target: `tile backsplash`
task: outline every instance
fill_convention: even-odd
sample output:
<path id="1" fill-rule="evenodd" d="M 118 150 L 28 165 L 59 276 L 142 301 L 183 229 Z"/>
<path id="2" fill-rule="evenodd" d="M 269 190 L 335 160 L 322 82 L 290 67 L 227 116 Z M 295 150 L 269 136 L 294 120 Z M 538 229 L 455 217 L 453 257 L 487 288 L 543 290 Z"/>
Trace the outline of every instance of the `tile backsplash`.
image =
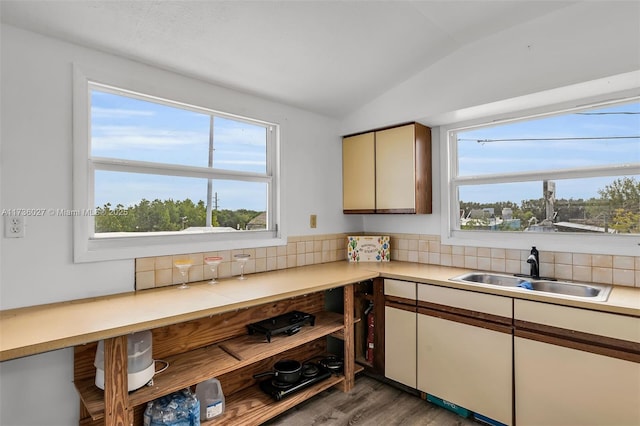
<path id="1" fill-rule="evenodd" d="M 346 240 L 347 234 L 327 234 L 321 235 L 298 237 L 289 237 L 287 246 L 279 246 L 210 252 L 142 258 L 136 259 L 135 274 L 135 285 L 137 290 L 159 287 L 181 283 L 181 278 L 177 270 L 173 265 L 174 260 L 189 258 L 193 265 L 189 270 L 188 282 L 210 280 L 213 275 L 209 266 L 204 263 L 204 257 L 211 256 L 222 256 L 222 261 L 216 268 L 218 278 L 226 278 L 240 275 L 239 265 L 233 260 L 233 256 L 240 253 L 251 255 L 244 268 L 244 274 L 270 271 L 329 262 L 346 259 Z"/>
<path id="2" fill-rule="evenodd" d="M 239 265 L 233 261 L 234 254 L 243 253 L 251 256 L 245 267 L 245 274 L 270 271 L 347 259 L 347 235 L 381 235 L 369 232 L 348 234 L 346 233 L 289 237 L 287 246 L 280 246 L 188 254 L 183 255 L 137 258 L 135 264 L 135 282 L 136 290 L 179 284 L 182 279 L 173 264 L 176 259 L 190 258 L 193 264 L 189 271 L 188 281 L 192 282 L 212 279 L 212 272 L 203 259 L 207 256 L 219 256 L 223 258 L 222 262 L 217 268 L 217 275 L 220 279 L 240 275 Z M 390 234 L 391 260 L 395 260 L 507 273 L 529 273 L 527 261 L 529 249 L 524 250 L 445 245 L 440 243 L 440 236 L 419 234 Z M 598 255 L 564 252 L 542 252 L 540 254 L 540 274 L 558 279 L 640 287 L 640 256 Z"/>

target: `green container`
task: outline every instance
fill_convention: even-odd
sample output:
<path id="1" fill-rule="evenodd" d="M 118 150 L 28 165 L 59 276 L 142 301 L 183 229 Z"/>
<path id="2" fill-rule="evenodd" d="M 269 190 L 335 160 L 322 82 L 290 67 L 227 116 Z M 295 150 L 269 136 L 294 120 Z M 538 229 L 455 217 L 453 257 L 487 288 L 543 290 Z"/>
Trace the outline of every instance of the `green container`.
<path id="1" fill-rule="evenodd" d="M 437 397 L 429 394 L 427 394 L 427 401 L 428 401 L 446 409 L 455 413 L 462 417 L 467 418 L 470 416 L 471 412 L 464 408 L 452 403 Z"/>

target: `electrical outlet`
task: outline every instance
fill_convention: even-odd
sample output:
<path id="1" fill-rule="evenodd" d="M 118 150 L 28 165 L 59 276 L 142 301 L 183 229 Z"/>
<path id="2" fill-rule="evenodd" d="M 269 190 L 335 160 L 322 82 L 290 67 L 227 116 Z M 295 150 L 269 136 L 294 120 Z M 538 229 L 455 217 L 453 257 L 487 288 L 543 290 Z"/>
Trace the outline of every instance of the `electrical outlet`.
<path id="1" fill-rule="evenodd" d="M 10 238 L 23 238 L 25 235 L 25 220 L 24 216 L 5 216 L 5 237 Z"/>
<path id="2" fill-rule="evenodd" d="M 317 226 L 317 215 L 313 214 L 311 215 L 310 216 L 310 228 L 316 228 Z"/>

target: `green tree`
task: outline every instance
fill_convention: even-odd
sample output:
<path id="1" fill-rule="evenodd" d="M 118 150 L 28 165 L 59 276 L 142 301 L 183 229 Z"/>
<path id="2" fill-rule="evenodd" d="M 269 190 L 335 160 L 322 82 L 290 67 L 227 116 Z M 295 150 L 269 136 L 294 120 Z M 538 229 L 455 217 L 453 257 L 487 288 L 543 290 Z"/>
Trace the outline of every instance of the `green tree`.
<path id="1" fill-rule="evenodd" d="M 602 199 L 608 201 L 610 206 L 614 209 L 618 209 L 618 208 L 634 212 L 638 212 L 640 205 L 640 182 L 637 182 L 634 177 L 624 177 L 615 180 L 612 184 L 606 185 L 604 189 L 598 191 L 598 192 Z"/>
<path id="2" fill-rule="evenodd" d="M 633 177 L 623 177 L 617 179 L 597 192 L 600 196 L 598 202 L 600 215 L 606 215 L 608 226 L 614 229 L 621 233 L 636 233 L 640 232 L 640 182 Z"/>
<path id="3" fill-rule="evenodd" d="M 95 223 L 96 232 L 117 232 L 124 231 L 124 225 L 121 221 L 119 217 L 113 214 L 110 203 L 106 203 L 103 207 L 96 208 Z"/>
<path id="4" fill-rule="evenodd" d="M 206 204 L 201 200 L 196 203 L 189 199 L 175 201 L 171 199 L 165 200 L 156 199 L 152 201 L 142 199 L 138 204 L 126 208 L 120 204 L 113 209 L 110 203 L 96 209 L 96 232 L 142 232 L 165 231 L 177 231 L 191 227 L 206 227 Z M 225 226 L 235 229 L 246 229 L 248 223 L 263 212 L 244 209 L 237 210 L 220 210 L 212 211 L 211 227 Z"/>

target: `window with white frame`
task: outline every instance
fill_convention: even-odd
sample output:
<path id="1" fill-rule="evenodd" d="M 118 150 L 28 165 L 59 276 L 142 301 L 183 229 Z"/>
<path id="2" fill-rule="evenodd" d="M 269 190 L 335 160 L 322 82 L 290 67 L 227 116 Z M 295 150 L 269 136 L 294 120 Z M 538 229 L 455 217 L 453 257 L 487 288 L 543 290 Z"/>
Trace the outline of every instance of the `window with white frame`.
<path id="1" fill-rule="evenodd" d="M 75 241 L 85 252 L 112 250 L 106 258 L 137 257 L 182 251 L 174 245 L 188 243 L 191 251 L 203 251 L 235 248 L 234 245 L 194 245 L 194 243 L 251 241 L 277 238 L 277 154 L 278 128 L 277 124 L 219 112 L 206 108 L 174 101 L 87 80 L 77 83 L 86 96 L 87 114 L 74 114 L 87 120 L 84 139 L 76 142 L 76 161 L 86 162 L 86 168 L 76 167 L 87 178 L 79 180 L 74 191 L 83 204 L 75 203 L 75 207 L 84 209 L 76 222 L 81 234 Z M 76 248 L 76 260 L 93 259 L 97 256 L 79 256 Z M 160 250 L 135 249 L 145 247 L 165 247 Z M 113 255 L 124 247 L 126 254 Z"/>
<path id="2" fill-rule="evenodd" d="M 623 102 L 602 104 L 561 112 L 464 128 L 448 130 L 449 170 L 450 233 L 460 235 L 475 233 L 522 233 L 539 238 L 541 233 L 581 235 L 622 236 L 638 236 L 640 232 L 640 100 L 636 98 Z"/>

